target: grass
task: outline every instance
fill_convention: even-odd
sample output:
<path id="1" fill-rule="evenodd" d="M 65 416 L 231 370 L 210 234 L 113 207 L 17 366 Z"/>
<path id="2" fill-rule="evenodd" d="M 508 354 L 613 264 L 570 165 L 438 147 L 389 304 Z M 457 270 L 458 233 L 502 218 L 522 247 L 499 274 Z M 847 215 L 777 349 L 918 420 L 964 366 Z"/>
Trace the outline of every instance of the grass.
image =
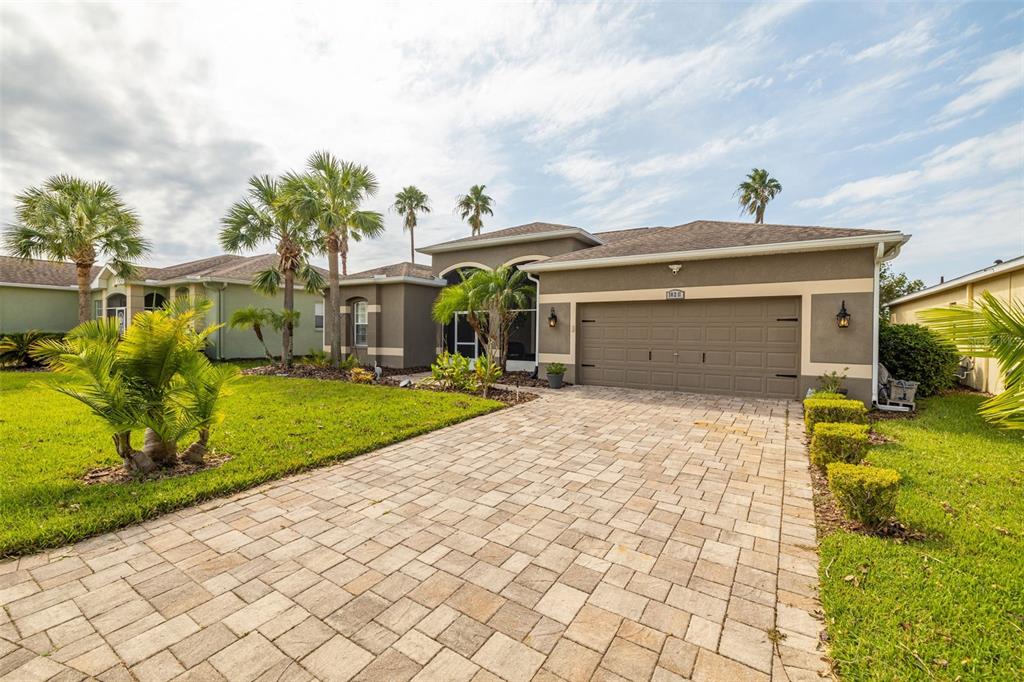
<path id="1" fill-rule="evenodd" d="M 921 401 L 919 418 L 879 422 L 875 429 L 897 441 L 870 449 L 868 463 L 895 469 L 904 477 L 896 510 L 902 523 L 927 535 L 926 540 L 905 543 L 838 530 L 823 539 L 821 547 L 822 597 L 831 639 L 831 652 L 843 680 L 1024 680 L 1024 434 L 996 431 L 976 415 L 981 396 L 956 394 Z"/>
<path id="2" fill-rule="evenodd" d="M 120 464 L 104 424 L 82 405 L 50 388 L 65 378 L 53 374 L 0 372 L 0 556 L 19 554 L 60 545 L 140 521 L 189 504 L 253 486 L 258 483 L 353 456 L 500 408 L 501 403 L 464 395 L 351 384 L 342 382 L 255 376 L 243 377 L 224 400 L 225 421 L 213 431 L 212 446 L 217 454 L 227 453 L 233 457 L 220 467 L 177 478 L 132 483 L 83 485 L 77 479 L 91 469 Z M 134 441 L 141 446 L 141 433 Z"/>

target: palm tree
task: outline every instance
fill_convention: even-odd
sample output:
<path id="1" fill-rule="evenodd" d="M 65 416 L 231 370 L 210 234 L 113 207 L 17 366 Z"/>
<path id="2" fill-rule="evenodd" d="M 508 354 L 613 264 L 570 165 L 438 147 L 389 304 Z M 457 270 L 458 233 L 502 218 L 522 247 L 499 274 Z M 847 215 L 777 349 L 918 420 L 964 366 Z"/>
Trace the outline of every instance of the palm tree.
<path id="1" fill-rule="evenodd" d="M 220 243 L 225 250 L 235 253 L 254 249 L 264 242 L 274 242 L 278 258 L 276 266 L 256 274 L 252 285 L 258 292 L 275 297 L 283 286 L 285 310 L 294 311 L 294 293 L 296 276 L 302 280 L 307 291 L 313 293 L 322 291 L 325 283 L 321 274 L 308 261 L 309 254 L 319 249 L 311 223 L 300 219 L 284 199 L 281 181 L 266 175 L 250 177 L 246 197 L 232 205 L 227 214 L 221 221 Z M 289 318 L 282 329 L 282 363 L 286 366 L 292 365 L 294 326 Z"/>
<path id="2" fill-rule="evenodd" d="M 755 216 L 755 224 L 763 224 L 765 210 L 768 202 L 775 198 L 782 190 L 781 184 L 764 169 L 754 168 L 744 182 L 740 183 L 734 195 L 739 195 L 740 212 Z"/>
<path id="3" fill-rule="evenodd" d="M 417 212 L 424 213 L 430 213 L 429 197 L 416 187 L 411 185 L 404 188 L 395 195 L 395 201 L 391 208 L 404 217 L 404 229 L 410 233 L 410 261 L 415 264 L 414 231 L 417 225 Z"/>
<path id="4" fill-rule="evenodd" d="M 432 311 L 435 321 L 444 324 L 450 323 L 457 313 L 465 312 L 467 321 L 474 330 L 482 343 L 490 360 L 504 371 L 506 364 L 510 329 L 521 309 L 528 307 L 535 290 L 523 271 L 507 266 L 502 266 L 494 270 L 478 270 L 458 284 L 443 289 L 434 304 Z"/>
<path id="5" fill-rule="evenodd" d="M 1005 381 L 1005 391 L 982 402 L 979 412 L 984 419 L 1003 429 L 1024 430 L 1024 307 L 1018 302 L 1006 302 L 985 291 L 973 307 L 957 306 L 924 310 L 918 313 L 919 319 L 942 338 L 954 344 L 963 355 L 972 357 L 995 358 Z"/>
<path id="6" fill-rule="evenodd" d="M 91 270 L 99 258 L 109 259 L 109 264 L 118 276 L 126 278 L 134 272 L 133 262 L 148 253 L 149 245 L 142 235 L 140 221 L 135 211 L 126 205 L 114 187 L 102 181 L 87 181 L 67 175 L 51 176 L 41 187 L 31 187 L 16 196 L 16 223 L 8 228 L 4 235 L 5 246 L 11 254 L 25 259 L 42 258 L 75 263 L 79 298 L 79 323 L 89 321 L 91 314 Z"/>
<path id="7" fill-rule="evenodd" d="M 342 332 L 340 310 L 340 285 L 338 267 L 339 255 L 341 260 L 341 273 L 347 275 L 347 264 L 350 241 L 379 237 L 384 231 L 382 213 L 360 209 L 361 204 L 378 192 L 378 183 L 373 173 L 365 166 L 339 160 L 327 151 L 313 153 L 307 162 L 307 172 L 301 174 L 289 173 L 285 178 L 286 200 L 297 217 L 312 224 L 322 250 L 327 254 L 329 270 L 329 298 L 326 316 L 331 348 L 331 367 L 339 368 Z"/>
<path id="8" fill-rule="evenodd" d="M 481 233 L 483 225 L 482 216 L 486 215 L 493 216 L 492 204 L 494 199 L 484 193 L 487 185 L 475 185 L 470 188 L 468 194 L 459 197 L 457 202 L 456 209 L 462 219 L 467 221 L 471 227 L 471 235 L 475 236 Z"/>
<path id="9" fill-rule="evenodd" d="M 274 364 L 277 360 L 268 348 L 263 335 L 263 326 L 272 325 L 271 311 L 265 308 L 258 308 L 254 306 L 247 306 L 234 310 L 228 323 L 231 328 L 251 328 L 263 347 L 267 358 Z"/>

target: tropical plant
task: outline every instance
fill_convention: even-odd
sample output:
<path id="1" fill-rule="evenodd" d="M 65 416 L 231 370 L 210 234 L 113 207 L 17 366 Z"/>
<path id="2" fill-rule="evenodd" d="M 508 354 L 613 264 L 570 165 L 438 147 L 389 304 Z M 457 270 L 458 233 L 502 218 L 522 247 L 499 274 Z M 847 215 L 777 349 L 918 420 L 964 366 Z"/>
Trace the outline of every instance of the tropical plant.
<path id="1" fill-rule="evenodd" d="M 357 355 L 353 354 L 349 354 L 345 359 L 340 361 L 339 368 L 345 371 L 350 371 L 355 368 L 359 365 L 359 361 Z"/>
<path id="2" fill-rule="evenodd" d="M 425 380 L 428 385 L 435 385 L 444 390 L 464 391 L 469 390 L 472 386 L 474 378 L 469 359 L 461 354 L 443 351 L 431 365 L 431 377 Z"/>
<path id="3" fill-rule="evenodd" d="M 417 213 L 429 213 L 431 209 L 428 196 L 416 187 L 411 185 L 404 188 L 395 195 L 395 201 L 391 208 L 404 217 L 403 226 L 410 236 L 410 262 L 415 263 L 415 245 L 414 232 L 417 225 Z"/>
<path id="4" fill-rule="evenodd" d="M 945 340 L 936 332 L 918 324 L 893 324 L 882 320 L 879 329 L 879 361 L 894 379 L 918 382 L 917 395 L 923 397 L 934 395 L 952 387 L 956 382 L 956 372 L 959 366 L 960 358 L 956 348 Z"/>
<path id="5" fill-rule="evenodd" d="M 91 318 L 91 270 L 99 258 L 109 259 L 108 265 L 119 277 L 128 278 L 134 271 L 133 262 L 148 252 L 148 243 L 142 236 L 140 222 L 136 212 L 126 205 L 114 187 L 102 181 L 87 181 L 67 175 L 51 176 L 41 187 L 31 187 L 15 197 L 15 224 L 6 229 L 3 240 L 7 250 L 14 256 L 26 259 L 39 258 L 74 262 L 78 291 L 78 316 L 80 324 Z"/>
<path id="6" fill-rule="evenodd" d="M 979 414 L 988 422 L 1004 429 L 1024 429 L 1024 307 L 1018 302 L 1005 301 L 986 291 L 971 307 L 936 308 L 920 311 L 917 316 L 934 332 L 947 342 L 954 344 L 959 352 L 966 356 L 996 359 L 1005 383 L 1005 391 L 984 401 L 979 408 Z"/>
<path id="7" fill-rule="evenodd" d="M 447 324 L 459 313 L 465 312 L 467 321 L 476 333 L 491 360 L 504 370 L 507 356 L 510 329 L 521 309 L 528 307 L 535 290 L 523 272 L 508 266 L 502 266 L 494 270 L 477 270 L 457 284 L 442 289 L 433 307 L 433 316 L 436 322 Z"/>
<path id="8" fill-rule="evenodd" d="M 766 205 L 782 191 L 782 185 L 764 169 L 754 168 L 747 176 L 746 180 L 739 184 L 733 196 L 739 195 L 739 203 L 742 213 L 753 215 L 755 224 L 763 224 Z"/>
<path id="9" fill-rule="evenodd" d="M 502 368 L 496 363 L 486 356 L 477 358 L 474 369 L 474 382 L 477 389 L 481 391 L 483 397 L 487 398 L 492 387 L 499 381 L 503 374 Z"/>
<path id="10" fill-rule="evenodd" d="M 228 323 L 231 328 L 251 328 L 264 349 L 265 355 L 272 363 L 277 363 L 277 358 L 272 354 L 265 341 L 262 328 L 271 324 L 272 311 L 266 308 L 259 308 L 255 306 L 247 306 L 235 310 L 230 317 Z"/>
<path id="11" fill-rule="evenodd" d="M 348 371 L 348 379 L 354 383 L 365 384 L 373 383 L 375 376 L 373 372 L 361 367 L 355 367 Z"/>
<path id="12" fill-rule="evenodd" d="M 310 223 L 301 219 L 285 200 L 281 180 L 266 175 L 250 177 L 248 189 L 244 198 L 232 205 L 221 222 L 220 243 L 225 250 L 236 253 L 255 249 L 264 243 L 274 243 L 278 258 L 275 266 L 256 274 L 253 280 L 253 287 L 262 294 L 276 297 L 283 287 L 284 307 L 285 311 L 294 311 L 295 279 L 299 278 L 309 293 L 317 293 L 323 290 L 325 282 L 319 271 L 309 263 L 309 256 L 321 247 Z M 282 334 L 282 364 L 291 366 L 293 353 L 294 322 L 286 319 L 286 324 L 279 330 Z"/>
<path id="13" fill-rule="evenodd" d="M 482 231 L 483 224 L 482 215 L 493 216 L 493 199 L 485 193 L 486 185 L 473 185 L 468 193 L 459 197 L 456 206 L 456 211 L 462 219 L 467 221 L 471 228 L 471 235 L 479 235 Z"/>
<path id="14" fill-rule="evenodd" d="M 839 394 L 843 384 L 847 377 L 849 367 L 845 367 L 842 372 L 834 370 L 825 373 L 819 377 L 820 392 L 830 394 Z"/>
<path id="15" fill-rule="evenodd" d="M 321 349 L 311 348 L 308 352 L 304 359 L 305 364 L 311 365 L 315 367 L 324 367 L 329 365 L 329 355 Z"/>
<path id="16" fill-rule="evenodd" d="M 115 448 L 127 470 L 134 473 L 148 473 L 159 467 L 170 467 L 177 463 L 177 442 L 192 432 L 197 432 L 197 440 L 184 451 L 189 462 L 200 463 L 207 449 L 209 430 L 219 419 L 217 404 L 226 386 L 239 372 L 231 365 L 214 366 L 202 353 L 208 338 L 220 325 L 203 326 L 198 323 L 210 306 L 210 302 L 179 299 L 162 309 L 139 313 L 123 335 L 117 320 L 110 318 L 89 321 L 72 329 L 63 340 L 45 340 L 36 344 L 33 351 L 49 368 L 72 376 L 74 381 L 58 386 L 57 390 L 85 404 L 112 429 Z M 145 428 L 144 446 L 141 451 L 134 449 L 131 442 L 132 429 Z"/>
<path id="17" fill-rule="evenodd" d="M 331 366 L 336 368 L 340 365 L 342 338 L 339 257 L 341 262 L 341 273 L 347 275 L 347 262 L 350 242 L 379 237 L 385 231 L 382 216 L 379 212 L 360 209 L 361 204 L 376 194 L 379 186 L 375 175 L 365 166 L 343 161 L 324 151 L 319 151 L 309 157 L 305 174 L 289 173 L 284 180 L 286 201 L 296 217 L 311 224 L 316 232 L 316 237 L 328 259 L 329 273 L 328 282 L 327 329 L 331 352 Z"/>
<path id="18" fill-rule="evenodd" d="M 10 334 L 0 338 L 0 366 L 11 365 L 29 367 L 37 367 L 42 363 L 32 355 L 32 349 L 37 342 L 46 339 L 60 338 L 60 334 L 45 333 L 37 330 L 29 330 L 25 332 Z"/>

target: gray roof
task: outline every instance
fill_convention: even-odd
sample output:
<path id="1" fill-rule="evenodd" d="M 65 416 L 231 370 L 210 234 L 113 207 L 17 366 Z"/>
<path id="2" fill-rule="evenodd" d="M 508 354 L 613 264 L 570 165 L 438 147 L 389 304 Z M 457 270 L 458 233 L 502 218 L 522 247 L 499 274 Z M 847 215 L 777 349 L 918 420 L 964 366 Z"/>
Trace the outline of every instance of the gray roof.
<path id="1" fill-rule="evenodd" d="M 349 274 L 340 278 L 343 281 L 357 279 L 366 279 L 376 277 L 415 277 L 429 279 L 435 279 L 431 267 L 426 265 L 416 264 L 409 262 L 402 262 Z"/>
<path id="2" fill-rule="evenodd" d="M 592 259 L 680 252 L 832 239 L 879 234 L 892 234 L 892 231 L 822 227 L 746 223 L 701 220 L 672 227 L 649 228 L 634 230 L 635 234 L 625 234 L 626 230 L 594 235 L 607 243 L 560 255 L 545 261 L 545 265 L 555 263 L 588 260 Z"/>
<path id="3" fill-rule="evenodd" d="M 139 268 L 138 279 L 151 280 L 158 282 L 168 282 L 186 278 L 237 280 L 249 281 L 258 273 L 276 266 L 278 258 L 277 254 L 263 254 L 252 256 L 244 256 L 229 254 L 221 255 L 160 268 Z M 327 276 L 327 271 L 321 268 L 317 268 L 323 275 Z"/>
<path id="4" fill-rule="evenodd" d="M 77 271 L 74 263 L 0 256 L 0 283 L 46 286 L 63 286 L 72 287 L 77 286 Z M 90 282 L 99 270 L 100 266 L 93 266 L 90 275 Z"/>
<path id="5" fill-rule="evenodd" d="M 428 252 L 434 248 L 458 244 L 464 244 L 469 248 L 474 242 L 530 235 L 538 235 L 550 232 L 556 232 L 568 230 L 575 230 L 586 236 L 592 236 L 586 229 L 574 226 L 542 222 L 533 222 L 525 224 L 479 234 L 428 246 L 418 250 Z"/>

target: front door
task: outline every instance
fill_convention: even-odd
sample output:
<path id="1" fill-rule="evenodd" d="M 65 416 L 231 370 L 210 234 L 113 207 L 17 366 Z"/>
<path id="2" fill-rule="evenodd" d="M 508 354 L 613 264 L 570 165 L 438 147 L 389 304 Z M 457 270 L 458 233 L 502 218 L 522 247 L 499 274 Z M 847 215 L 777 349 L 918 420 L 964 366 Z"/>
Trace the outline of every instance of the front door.
<path id="1" fill-rule="evenodd" d="M 454 348 L 455 352 L 469 358 L 474 362 L 479 355 L 479 343 L 475 332 L 467 319 L 467 313 L 457 313 L 455 317 L 454 328 Z"/>

